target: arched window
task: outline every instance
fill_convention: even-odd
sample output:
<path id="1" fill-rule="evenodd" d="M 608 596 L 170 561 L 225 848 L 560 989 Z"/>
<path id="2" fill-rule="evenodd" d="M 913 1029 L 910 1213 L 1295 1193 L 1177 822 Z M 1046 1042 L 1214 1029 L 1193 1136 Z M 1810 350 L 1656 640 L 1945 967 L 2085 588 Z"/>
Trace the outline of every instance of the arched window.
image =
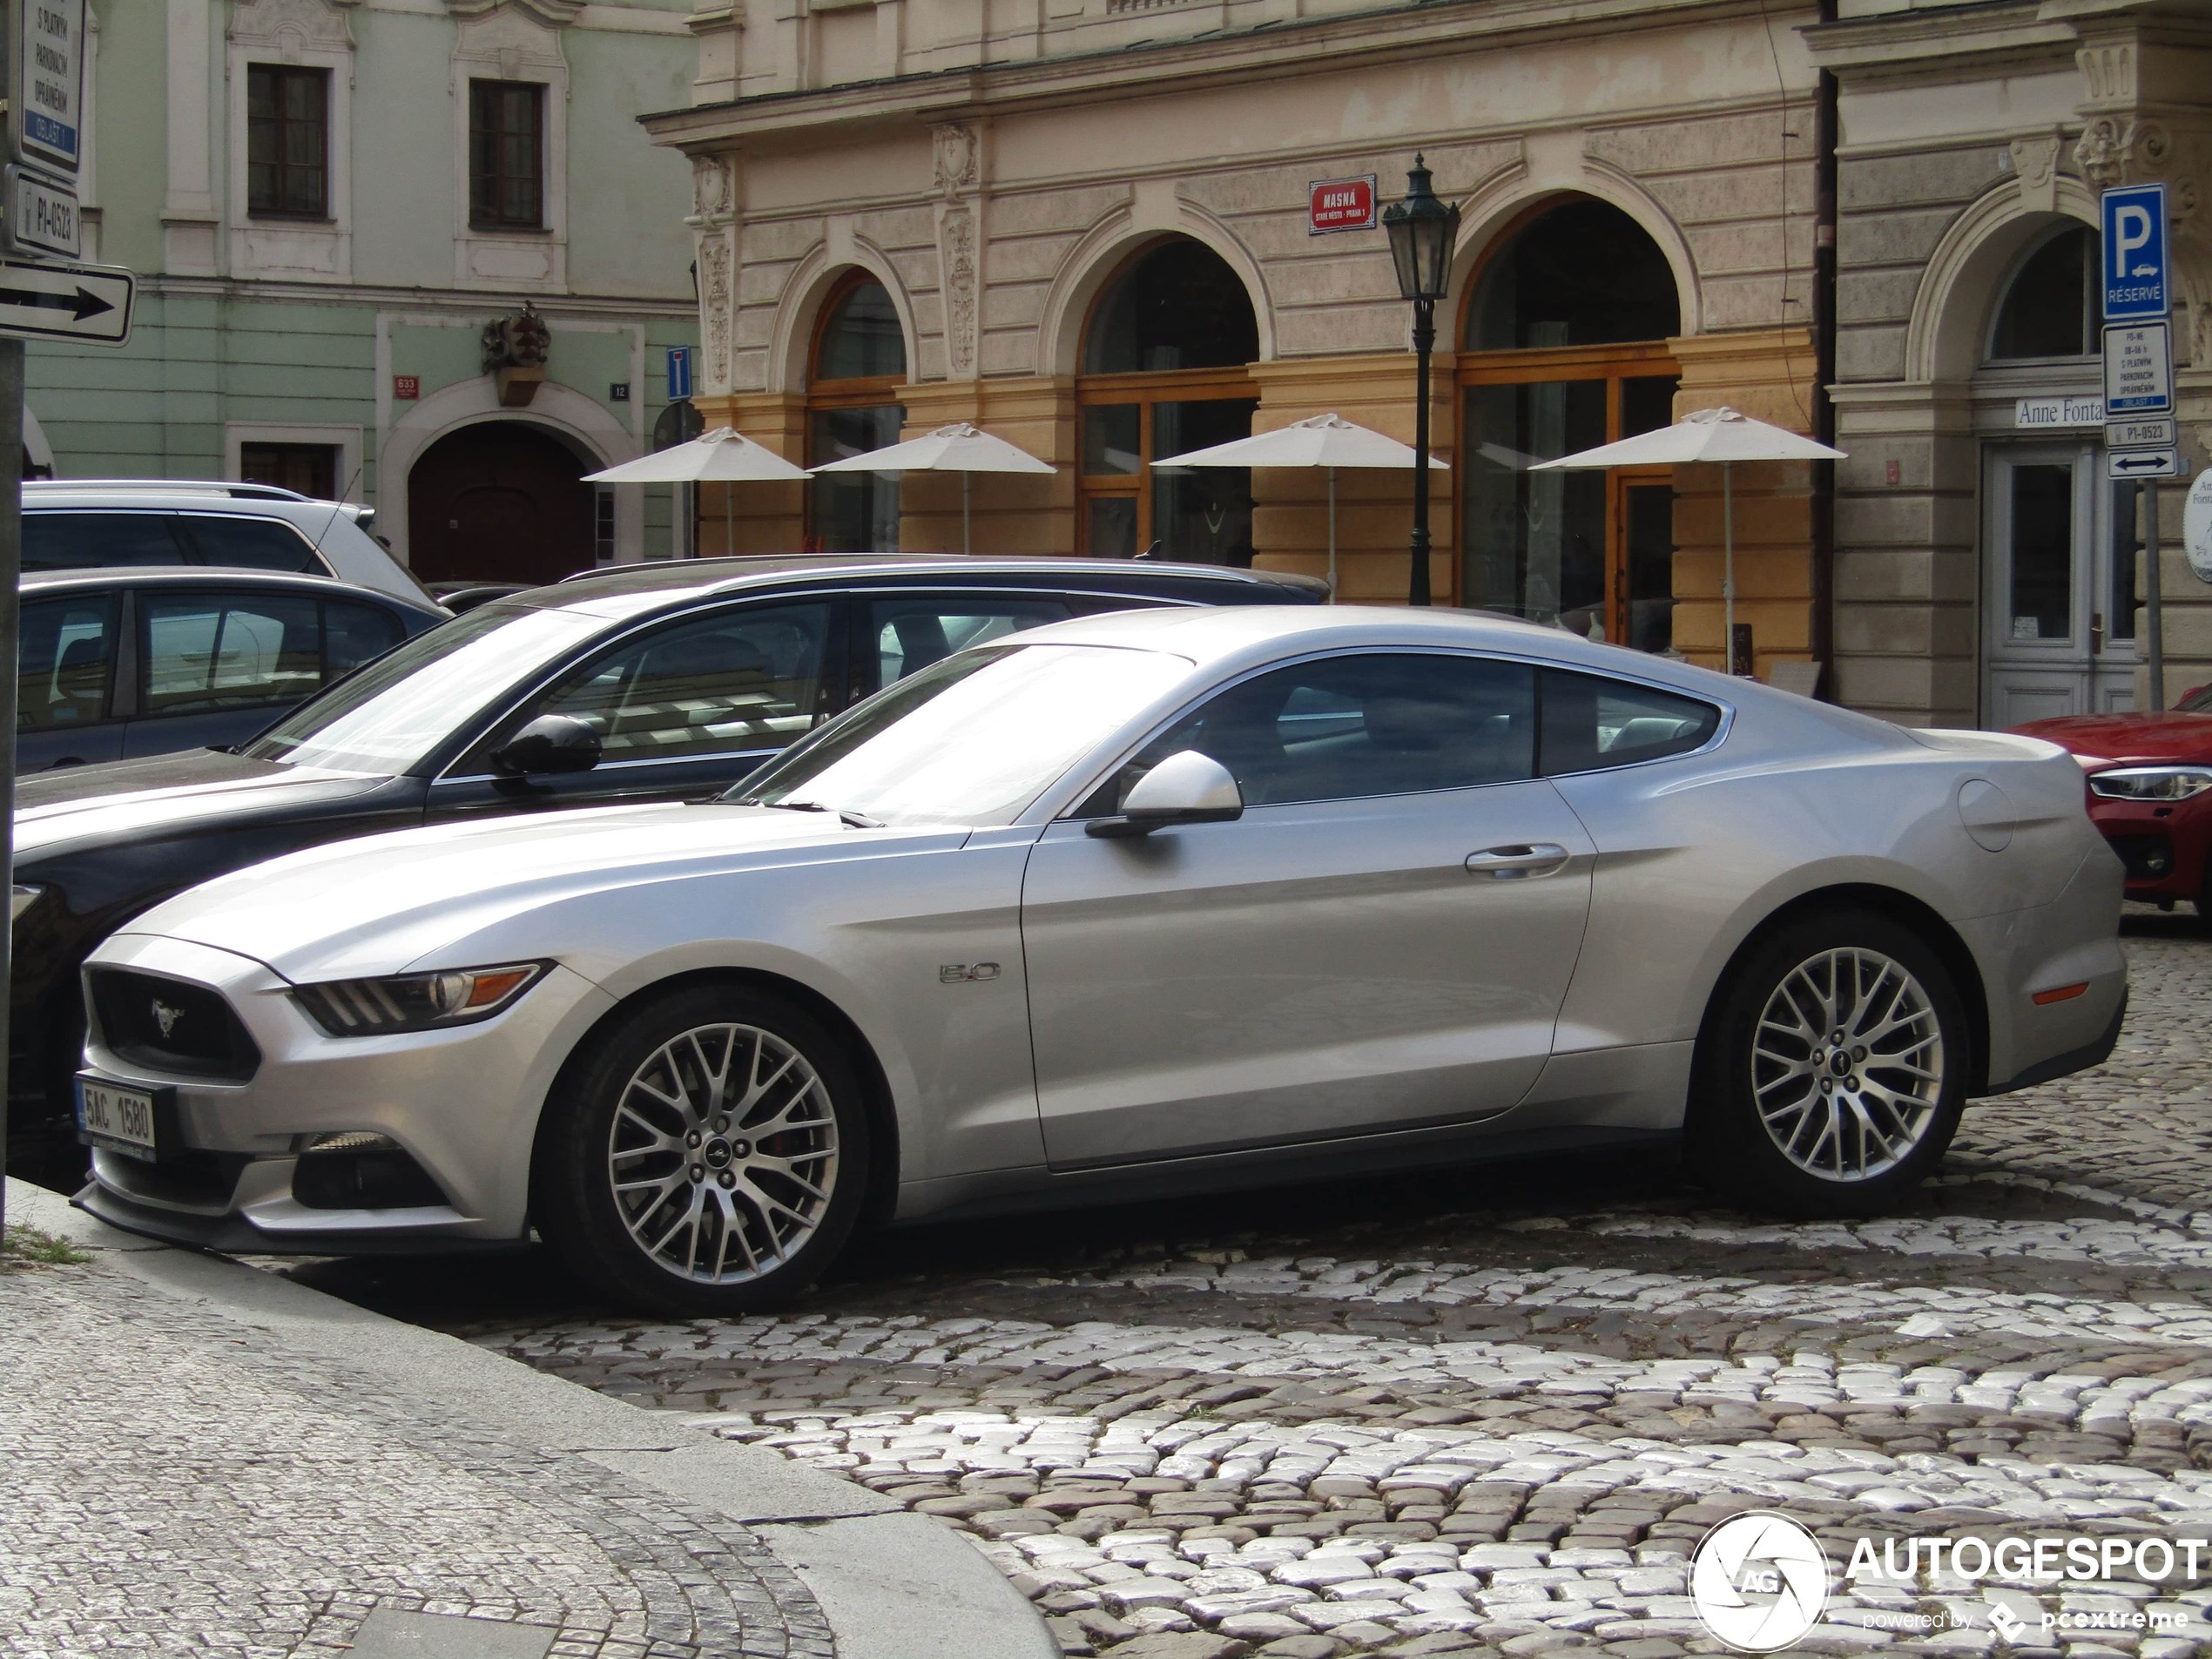
<path id="1" fill-rule="evenodd" d="M 1160 558 L 1249 566 L 1251 557 L 1251 492 L 1249 469 L 1179 469 L 1155 464 L 1164 458 L 1248 435 L 1258 394 L 1246 370 L 1258 352 L 1257 320 L 1244 286 L 1224 260 L 1195 239 L 1175 238 L 1151 245 L 1132 258 L 1099 295 L 1086 329 L 1077 388 L 1082 433 L 1081 524 L 1085 552 L 1125 558 L 1152 549 Z"/>
<path id="2" fill-rule="evenodd" d="M 1581 472 L 1530 472 L 1531 465 L 1669 424 L 1680 374 L 1665 342 L 1680 331 L 1680 307 L 1672 270 L 1660 247 L 1623 211 L 1601 201 L 1576 197 L 1544 207 L 1507 233 L 1480 269 L 1467 305 L 1458 375 L 1463 402 L 1461 489 L 1462 603 L 1655 651 L 1671 649 L 1674 597 L 1673 491 L 1670 469 Z"/>
<path id="3" fill-rule="evenodd" d="M 1993 319 L 1988 355 L 1990 362 L 2077 358 L 2095 354 L 2100 346 L 2091 275 L 2098 262 L 2098 234 L 2085 225 L 2061 226 L 2030 249 L 2006 287 Z"/>
<path id="4" fill-rule="evenodd" d="M 840 280 L 822 308 L 809 360 L 807 462 L 811 468 L 899 442 L 905 413 L 895 395 L 907 380 L 907 357 L 900 320 L 884 285 L 863 271 L 853 271 Z M 899 480 L 867 472 L 819 475 L 811 481 L 806 542 L 810 551 L 896 551 L 900 544 Z"/>

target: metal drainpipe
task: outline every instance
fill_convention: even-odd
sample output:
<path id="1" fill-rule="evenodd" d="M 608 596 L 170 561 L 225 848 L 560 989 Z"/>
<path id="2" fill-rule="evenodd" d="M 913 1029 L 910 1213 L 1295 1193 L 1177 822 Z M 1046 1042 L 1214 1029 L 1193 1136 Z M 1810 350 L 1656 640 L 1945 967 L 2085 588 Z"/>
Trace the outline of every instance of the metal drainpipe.
<path id="1" fill-rule="evenodd" d="M 1836 374 L 1838 88 L 1832 71 L 1818 71 L 1815 118 L 1816 175 L 1813 320 L 1816 367 L 1811 409 L 1814 437 L 1824 444 L 1835 443 L 1835 411 L 1828 391 Z M 1834 660 L 1835 462 L 1821 461 L 1812 463 L 1811 631 L 1812 658 L 1826 666 L 1820 696 L 1835 701 L 1838 669 Z M 1838 0 L 1819 0 L 1818 22 L 1828 24 L 1838 18 Z"/>

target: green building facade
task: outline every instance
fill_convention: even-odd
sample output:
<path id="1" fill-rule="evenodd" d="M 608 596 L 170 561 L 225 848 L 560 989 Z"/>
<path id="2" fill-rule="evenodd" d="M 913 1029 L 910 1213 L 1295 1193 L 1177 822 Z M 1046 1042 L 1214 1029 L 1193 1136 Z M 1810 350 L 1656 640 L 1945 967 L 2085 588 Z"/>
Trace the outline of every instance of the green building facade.
<path id="1" fill-rule="evenodd" d="M 27 371 L 26 465 L 60 477 L 160 477 L 265 481 L 374 504 L 377 532 L 425 579 L 548 580 L 580 567 L 682 552 L 669 487 L 590 487 L 579 475 L 646 452 L 667 400 L 668 349 L 696 341 L 691 172 L 684 158 L 651 145 L 634 118 L 689 101 L 697 55 L 683 1 L 412 0 L 94 0 L 87 26 L 86 150 L 80 185 L 86 259 L 131 267 L 141 280 L 132 338 L 121 350 L 32 345 Z"/>

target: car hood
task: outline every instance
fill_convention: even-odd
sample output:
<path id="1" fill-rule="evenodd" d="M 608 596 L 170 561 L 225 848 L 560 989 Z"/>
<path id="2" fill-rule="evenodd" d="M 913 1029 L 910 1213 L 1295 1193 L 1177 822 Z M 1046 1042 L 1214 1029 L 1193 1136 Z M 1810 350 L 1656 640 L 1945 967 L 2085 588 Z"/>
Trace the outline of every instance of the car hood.
<path id="1" fill-rule="evenodd" d="M 2117 762 L 2189 762 L 2212 760 L 2212 715 L 2170 711 L 2160 713 L 2089 715 L 2057 718 L 2020 725 L 2014 731 L 2057 743 L 2078 755 L 2100 758 Z"/>
<path id="2" fill-rule="evenodd" d="M 384 776 L 312 769 L 253 759 L 212 749 L 39 772 L 17 782 L 14 813 L 15 855 L 19 864 L 63 846 L 131 839 L 149 830 L 264 813 L 368 793 L 391 781 Z"/>
<path id="3" fill-rule="evenodd" d="M 188 940 L 260 961 L 294 982 L 476 964 L 442 960 L 445 948 L 525 913 L 547 919 L 529 954 L 557 956 L 590 942 L 565 937 L 563 902 L 589 894 L 652 883 L 960 846 L 968 828 L 850 830 L 835 815 L 711 802 L 598 808 L 415 828 L 304 850 L 219 878 L 159 905 L 120 931 Z"/>

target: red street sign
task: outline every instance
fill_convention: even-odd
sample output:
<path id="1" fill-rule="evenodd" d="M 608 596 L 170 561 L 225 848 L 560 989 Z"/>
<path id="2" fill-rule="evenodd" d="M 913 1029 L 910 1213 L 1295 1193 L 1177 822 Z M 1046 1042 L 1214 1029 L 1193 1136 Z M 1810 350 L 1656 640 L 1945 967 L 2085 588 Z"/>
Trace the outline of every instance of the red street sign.
<path id="1" fill-rule="evenodd" d="M 408 401 L 419 399 L 420 392 L 419 376 L 395 374 L 393 378 L 393 394 L 395 400 Z"/>
<path id="2" fill-rule="evenodd" d="M 1309 188 L 1309 234 L 1373 228 L 1377 222 L 1376 194 L 1377 175 L 1370 174 L 1350 179 L 1311 182 Z"/>

